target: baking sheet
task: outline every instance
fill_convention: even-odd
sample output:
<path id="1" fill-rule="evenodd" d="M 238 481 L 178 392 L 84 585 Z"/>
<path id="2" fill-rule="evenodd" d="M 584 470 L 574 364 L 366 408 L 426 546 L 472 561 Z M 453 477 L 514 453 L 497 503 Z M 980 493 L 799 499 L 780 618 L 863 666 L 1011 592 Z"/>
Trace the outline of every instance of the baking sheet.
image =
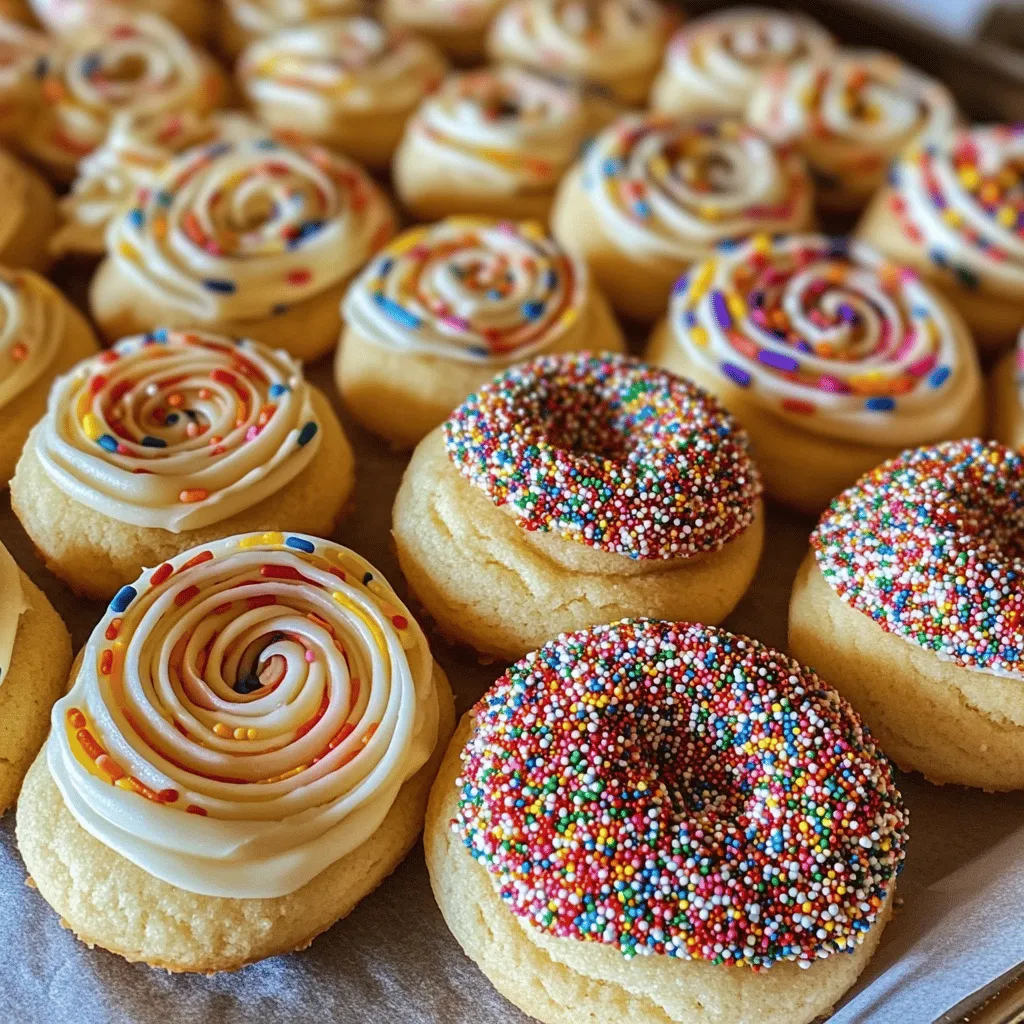
<path id="1" fill-rule="evenodd" d="M 0 822 L 0 1021 L 30 1024 L 190 1024 L 288 1020 L 292 1024 L 363 1024 L 368 1018 L 400 1024 L 522 1024 L 529 1019 L 497 995 L 448 932 L 432 898 L 420 846 L 415 849 L 396 873 L 344 920 L 315 941 L 309 949 L 216 977 L 174 976 L 83 946 L 66 930 L 39 894 L 25 885 L 25 870 L 14 841 L 14 812 L 9 812 Z M 911 812 L 911 841 L 898 892 L 908 908 L 926 912 L 934 896 L 922 890 L 995 846 L 1024 820 L 1024 795 L 988 795 L 948 786 L 940 790 L 911 775 L 899 778 Z M 355 508 L 333 537 L 370 559 L 402 592 L 403 585 L 390 544 L 390 509 L 406 460 L 342 417 L 358 455 Z M 726 625 L 784 650 L 788 596 L 813 523 L 780 510 L 770 509 L 766 553 L 752 587 Z M 0 538 L 31 577 L 43 588 L 70 628 L 77 650 L 103 612 L 102 604 L 77 599 L 42 567 L 4 497 L 0 498 Z M 481 664 L 471 652 L 451 647 L 434 637 L 433 646 L 452 683 L 461 714 L 500 673 L 502 666 Z M 338 404 L 327 362 L 311 368 L 310 375 Z M 903 1015 L 903 1024 L 919 1024 Z"/>

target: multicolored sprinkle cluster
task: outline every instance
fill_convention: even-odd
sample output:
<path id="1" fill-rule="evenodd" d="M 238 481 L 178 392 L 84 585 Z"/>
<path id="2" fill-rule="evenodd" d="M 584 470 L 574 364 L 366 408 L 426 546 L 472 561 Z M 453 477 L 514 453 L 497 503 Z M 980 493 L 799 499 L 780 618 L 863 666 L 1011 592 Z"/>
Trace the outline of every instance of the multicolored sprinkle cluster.
<path id="1" fill-rule="evenodd" d="M 1003 445 L 973 439 L 909 451 L 879 467 L 833 501 L 812 535 L 812 545 L 823 577 L 843 601 L 871 618 L 882 628 L 963 667 L 1019 678 L 1024 667 L 1024 586 L 1024 460 Z"/>
<path id="2" fill-rule="evenodd" d="M 554 531 L 574 541 L 634 559 L 671 559 L 719 549 L 751 525 L 762 485 L 749 453 L 747 435 L 713 398 L 682 378 L 623 356 L 579 354 L 540 357 L 509 369 L 464 402 L 443 426 L 448 453 L 456 468 L 497 505 L 513 505 L 523 529 Z"/>
<path id="3" fill-rule="evenodd" d="M 559 937 L 612 945 L 624 955 L 655 954 L 759 968 L 784 960 L 810 961 L 830 953 L 852 951 L 877 919 L 903 861 L 908 816 L 887 763 L 851 708 L 811 671 L 754 641 L 706 626 L 638 620 L 563 635 L 511 667 L 475 708 L 475 729 L 462 754 L 459 807 L 453 826 L 474 858 L 494 876 L 506 906 L 533 927 Z"/>

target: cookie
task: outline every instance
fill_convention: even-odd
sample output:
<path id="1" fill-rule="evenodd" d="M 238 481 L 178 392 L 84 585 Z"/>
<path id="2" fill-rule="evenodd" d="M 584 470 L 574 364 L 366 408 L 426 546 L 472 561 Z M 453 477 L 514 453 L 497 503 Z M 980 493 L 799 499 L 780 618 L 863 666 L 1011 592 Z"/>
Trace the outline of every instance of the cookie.
<path id="1" fill-rule="evenodd" d="M 991 425 L 993 436 L 1007 446 L 1019 450 L 1024 449 L 1024 395 L 1021 390 L 1024 379 L 1024 331 L 1016 347 L 997 364 L 992 373 L 990 389 L 992 418 Z"/>
<path id="2" fill-rule="evenodd" d="M 32 271 L 45 272 L 53 262 L 50 244 L 59 222 L 57 198 L 48 183 L 36 172 L 0 149 L 0 205 L 2 212 L 0 219 L 0 264 Z"/>
<path id="3" fill-rule="evenodd" d="M 280 31 L 299 27 L 323 19 L 359 14 L 364 6 L 362 0 L 224 0 L 219 6 L 219 21 L 218 32 L 220 48 L 232 62 L 252 42 L 275 34 Z"/>
<path id="4" fill-rule="evenodd" d="M 457 4 L 446 0 L 382 0 L 380 7 L 381 17 L 391 28 L 412 32 L 431 41 L 443 50 L 451 60 L 463 65 L 479 63 L 484 57 L 486 35 L 492 20 L 505 0 L 461 0 Z"/>

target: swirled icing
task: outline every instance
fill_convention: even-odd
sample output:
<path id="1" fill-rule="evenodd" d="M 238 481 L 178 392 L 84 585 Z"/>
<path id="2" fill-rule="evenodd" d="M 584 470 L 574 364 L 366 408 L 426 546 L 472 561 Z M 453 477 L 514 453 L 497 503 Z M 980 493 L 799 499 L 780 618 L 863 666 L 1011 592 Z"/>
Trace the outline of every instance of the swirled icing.
<path id="1" fill-rule="evenodd" d="M 750 97 L 766 70 L 807 60 L 825 60 L 833 53 L 833 41 L 828 32 L 811 19 L 789 12 L 755 8 L 738 8 L 692 22 L 673 37 L 666 54 L 665 73 L 689 93 L 700 97 L 707 110 L 735 114 L 742 114 Z"/>
<path id="2" fill-rule="evenodd" d="M 213 335 L 160 331 L 123 340 L 54 382 L 45 418 L 32 435 L 36 453 L 52 482 L 74 500 L 121 522 L 178 533 L 220 522 L 277 492 L 309 465 L 320 444 L 319 424 L 300 365 L 282 351 L 272 351 L 251 341 L 236 342 Z"/>
<path id="3" fill-rule="evenodd" d="M 293 892 L 370 838 L 380 827 L 404 783 L 428 760 L 438 737 L 438 704 L 430 651 L 423 633 L 377 570 L 354 553 L 329 541 L 301 535 L 249 534 L 183 553 L 120 591 L 89 639 L 72 690 L 54 707 L 46 760 L 68 808 L 90 834 L 155 877 L 198 894 L 236 898 L 272 898 Z"/>
<path id="4" fill-rule="evenodd" d="M 146 13 L 155 14 L 166 18 L 171 14 L 176 0 L 29 0 L 30 5 L 39 22 L 52 32 L 62 34 L 78 31 L 95 20 L 105 7 L 110 7 L 115 1 L 117 6 L 129 12 Z"/>
<path id="5" fill-rule="evenodd" d="M 986 126 L 960 132 L 916 146 L 892 166 L 889 208 L 912 243 L 925 248 L 932 263 L 965 288 L 990 290 L 1024 301 L 1024 123 L 1015 125 Z"/>
<path id="6" fill-rule="evenodd" d="M 205 117 L 185 109 L 180 112 L 139 117 L 127 112 L 115 115 L 104 143 L 81 161 L 71 192 L 59 202 L 64 223 L 50 242 L 51 249 L 58 254 L 70 252 L 103 253 L 105 246 L 105 232 L 111 220 L 128 209 L 140 189 L 154 187 L 163 167 L 176 155 L 193 146 L 219 141 L 235 141 L 262 136 L 266 132 L 256 122 L 238 113 L 218 112 Z"/>
<path id="7" fill-rule="evenodd" d="M 584 157 L 582 182 L 608 237 L 638 260 L 687 262 L 702 258 L 718 243 L 764 231 L 784 231 L 802 228 L 810 218 L 811 186 L 801 157 L 791 150 L 775 148 L 754 130 L 731 118 L 706 121 L 652 115 L 623 117 L 596 138 Z"/>
<path id="8" fill-rule="evenodd" d="M 21 581 L 21 574 L 19 568 L 13 558 L 4 546 L 0 543 L 0 687 L 6 680 L 10 669 L 20 618 L 29 607 Z"/>
<path id="9" fill-rule="evenodd" d="M 106 240 L 111 259 L 141 288 L 205 321 L 269 316 L 319 293 L 355 272 L 393 234 L 393 215 L 384 196 L 364 171 L 347 159 L 316 147 L 287 147 L 267 138 L 231 143 L 226 142 L 190 149 L 162 170 L 155 187 L 141 191 L 129 213 L 112 221 Z"/>
<path id="10" fill-rule="evenodd" d="M 895 267 L 865 245 L 810 235 L 771 240 L 763 236 L 695 267 L 678 284 L 669 313 L 673 335 L 688 357 L 708 371 L 726 377 L 774 414 L 812 433 L 858 442 L 902 446 L 949 436 L 980 389 L 979 370 L 968 334 L 950 321 L 944 306 L 913 272 Z"/>
<path id="11" fill-rule="evenodd" d="M 25 271 L 13 271 L 0 268 L 0 411 L 45 374 L 57 355 L 64 336 L 66 319 L 64 301 L 44 279 Z"/>
<path id="12" fill-rule="evenodd" d="M 488 188 L 510 194 L 551 190 L 575 157 L 586 133 L 586 121 L 579 93 L 570 87 L 522 69 L 503 67 L 474 70 L 449 77 L 438 91 L 426 101 L 406 131 L 439 162 L 458 168 L 458 173 L 486 182 Z"/>
<path id="13" fill-rule="evenodd" d="M 253 104 L 285 104 L 304 120 L 295 126 L 302 131 L 309 118 L 329 128 L 334 119 L 347 113 L 395 112 L 411 109 L 440 82 L 445 66 L 439 52 L 428 42 L 402 33 L 391 32 L 369 17 L 322 20 L 282 31 L 254 42 L 242 55 L 238 72 L 244 90 Z"/>
<path id="14" fill-rule="evenodd" d="M 747 120 L 771 139 L 783 143 L 795 143 L 802 149 L 822 190 L 868 195 L 882 183 L 889 161 L 913 141 L 923 138 L 940 138 L 953 129 L 956 112 L 952 96 L 944 86 L 902 63 L 896 56 L 874 51 L 842 51 L 821 62 L 810 61 L 770 72 L 751 99 Z"/>
<path id="15" fill-rule="evenodd" d="M 564 250 L 536 224 L 473 218 L 450 218 L 431 226 L 409 230 L 390 243 L 353 283 L 342 307 L 345 321 L 365 339 L 395 351 L 427 354 L 469 363 L 498 364 L 512 362 L 549 347 L 577 325 L 589 299 L 586 267 Z"/>
<path id="16" fill-rule="evenodd" d="M 659 63 L 666 33 L 671 25 L 666 10 L 655 0 L 524 0 L 513 0 L 500 10 L 491 27 L 490 48 L 496 57 L 572 78 L 579 78 L 614 85 L 617 79 L 650 71 Z"/>
<path id="17" fill-rule="evenodd" d="M 357 13 L 363 5 L 361 0 L 226 0 L 227 7 L 233 19 L 249 34 L 255 37 L 265 37 L 285 28 L 304 25 L 319 19 Z"/>

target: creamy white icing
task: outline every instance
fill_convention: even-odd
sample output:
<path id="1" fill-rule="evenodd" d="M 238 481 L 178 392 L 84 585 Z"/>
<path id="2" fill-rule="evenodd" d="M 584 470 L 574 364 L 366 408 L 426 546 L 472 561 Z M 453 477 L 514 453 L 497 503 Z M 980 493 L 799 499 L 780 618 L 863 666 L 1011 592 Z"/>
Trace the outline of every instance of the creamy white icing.
<path id="1" fill-rule="evenodd" d="M 438 91 L 425 102 L 407 130 L 409 136 L 440 164 L 442 174 L 449 167 L 462 178 L 478 181 L 492 191 L 508 194 L 551 189 L 576 157 L 587 130 L 582 101 L 576 90 L 525 70 L 512 67 L 474 70 L 448 77 Z"/>
<path id="2" fill-rule="evenodd" d="M 564 250 L 535 223 L 457 217 L 403 233 L 378 255 L 349 288 L 343 307 L 344 320 L 366 340 L 397 352 L 423 353 L 467 363 L 499 365 L 516 361 L 548 348 L 572 330 L 584 329 L 588 284 L 585 266 Z"/>
<path id="3" fill-rule="evenodd" d="M 7 680 L 12 660 L 20 619 L 29 607 L 22 583 L 20 570 L 13 558 L 4 546 L 0 543 L 0 687 Z"/>
<path id="4" fill-rule="evenodd" d="M 667 50 L 664 74 L 666 90 L 673 83 L 686 92 L 691 102 L 698 102 L 702 111 L 730 114 L 742 114 L 751 95 L 766 70 L 806 60 L 826 60 L 834 50 L 832 38 L 826 30 L 810 19 L 794 13 L 757 8 L 736 8 L 691 22 L 674 37 Z"/>
<path id="5" fill-rule="evenodd" d="M 372 837 L 390 810 L 402 786 L 429 758 L 438 738 L 438 700 L 430 651 L 422 631 L 376 569 L 349 550 L 312 536 L 256 534 L 226 539 L 182 554 L 118 593 L 85 648 L 73 689 L 54 707 L 47 762 L 69 810 L 90 834 L 156 878 L 195 893 L 233 898 L 274 898 L 295 891 Z"/>
<path id="6" fill-rule="evenodd" d="M 393 214 L 382 192 L 355 163 L 314 146 L 295 148 L 264 139 L 197 147 L 186 152 L 162 170 L 155 187 L 146 190 L 127 214 L 112 221 L 106 238 L 110 257 L 137 286 L 205 321 L 264 317 L 316 295 L 357 271 L 393 232 Z"/>
<path id="7" fill-rule="evenodd" d="M 0 268 L 0 411 L 45 374 L 57 355 L 65 333 L 66 315 L 64 300 L 48 282 L 34 274 L 24 271 L 13 271 Z"/>
<path id="8" fill-rule="evenodd" d="M 769 411 L 808 432 L 849 441 L 902 447 L 949 438 L 982 386 L 971 338 L 963 327 L 952 323 L 937 295 L 912 272 L 895 267 L 865 245 L 811 235 L 772 240 L 763 236 L 693 268 L 679 284 L 668 314 L 674 337 L 688 357 L 705 370 L 728 379 Z"/>
<path id="9" fill-rule="evenodd" d="M 129 12 L 149 13 L 172 19 L 177 5 L 181 3 L 190 3 L 196 0 L 29 0 L 32 10 L 40 22 L 51 32 L 65 34 L 78 31 L 87 26 L 102 14 L 103 9 L 115 5 Z M 208 0 L 199 0 L 204 3 Z"/>
<path id="10" fill-rule="evenodd" d="M 812 194 L 804 163 L 797 153 L 776 148 L 755 131 L 735 120 L 679 119 L 655 115 L 631 115 L 620 119 L 594 139 L 582 161 L 582 183 L 607 236 L 636 260 L 684 263 L 703 258 L 717 244 L 761 231 L 779 232 L 804 228 L 810 216 Z"/>
<path id="11" fill-rule="evenodd" d="M 46 415 L 31 436 L 35 452 L 51 481 L 73 500 L 120 522 L 177 533 L 218 523 L 276 493 L 298 475 L 314 459 L 321 437 L 310 390 L 299 364 L 283 351 L 273 351 L 250 341 L 237 342 L 213 335 L 159 331 L 119 341 L 112 349 L 84 361 L 53 384 Z"/>
<path id="12" fill-rule="evenodd" d="M 257 37 L 267 36 L 283 28 L 303 25 L 321 18 L 357 13 L 363 5 L 361 0 L 225 0 L 232 17 L 248 34 Z"/>

